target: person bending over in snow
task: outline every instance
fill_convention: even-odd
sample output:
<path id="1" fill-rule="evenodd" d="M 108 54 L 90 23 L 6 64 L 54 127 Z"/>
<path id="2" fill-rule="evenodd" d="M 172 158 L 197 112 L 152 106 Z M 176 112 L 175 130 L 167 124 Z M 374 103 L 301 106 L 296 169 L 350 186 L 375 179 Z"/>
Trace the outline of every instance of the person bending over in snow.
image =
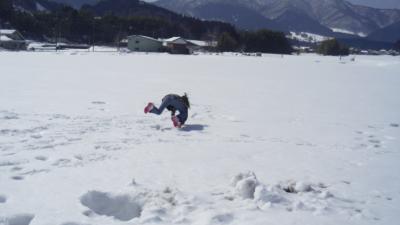
<path id="1" fill-rule="evenodd" d="M 190 107 L 189 99 L 186 93 L 182 96 L 181 96 L 174 94 L 169 94 L 164 97 L 161 104 L 158 109 L 153 103 L 150 102 L 146 107 L 145 106 L 144 113 L 153 113 L 159 115 L 163 112 L 165 108 L 171 111 L 171 119 L 175 127 L 180 128 L 183 126 L 187 119 L 188 115 L 188 110 Z M 177 110 L 180 114 L 176 115 L 175 114 Z"/>

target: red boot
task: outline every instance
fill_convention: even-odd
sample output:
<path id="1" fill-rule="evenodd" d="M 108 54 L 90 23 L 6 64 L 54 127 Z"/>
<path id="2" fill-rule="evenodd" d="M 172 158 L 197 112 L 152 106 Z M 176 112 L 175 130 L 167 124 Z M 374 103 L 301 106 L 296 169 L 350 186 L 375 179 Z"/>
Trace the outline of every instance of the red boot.
<path id="1" fill-rule="evenodd" d="M 144 113 L 146 114 L 151 111 L 154 107 L 154 104 L 152 103 L 148 103 L 148 104 L 144 109 Z"/>
<path id="2" fill-rule="evenodd" d="M 176 116 L 172 116 L 171 119 L 173 123 L 173 125 L 177 128 L 181 128 L 182 126 L 181 122 L 180 122 L 178 117 Z"/>

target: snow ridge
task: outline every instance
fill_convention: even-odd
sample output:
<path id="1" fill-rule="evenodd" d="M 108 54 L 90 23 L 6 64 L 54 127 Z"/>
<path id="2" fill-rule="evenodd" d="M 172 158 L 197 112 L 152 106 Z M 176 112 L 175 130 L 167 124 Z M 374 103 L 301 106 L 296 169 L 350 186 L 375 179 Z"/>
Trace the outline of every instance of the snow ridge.
<path id="1" fill-rule="evenodd" d="M 114 193 L 99 191 L 89 191 L 80 198 L 80 203 L 88 208 L 83 214 L 92 218 L 104 215 L 122 221 L 163 224 L 178 223 L 191 224 L 201 220 L 207 224 L 226 224 L 235 220 L 235 212 L 243 208 L 260 211 L 303 211 L 312 213 L 316 215 L 340 214 L 352 217 L 363 215 L 355 200 L 338 197 L 331 193 L 327 185 L 320 183 L 310 183 L 302 181 L 287 181 L 272 185 L 260 183 L 253 172 L 235 174 L 231 182 L 231 188 L 227 187 L 217 192 L 206 193 L 201 196 L 194 196 L 169 187 L 160 191 L 149 189 L 135 183 L 130 185 L 130 190 L 120 193 Z M 224 210 L 212 211 L 219 208 Z"/>

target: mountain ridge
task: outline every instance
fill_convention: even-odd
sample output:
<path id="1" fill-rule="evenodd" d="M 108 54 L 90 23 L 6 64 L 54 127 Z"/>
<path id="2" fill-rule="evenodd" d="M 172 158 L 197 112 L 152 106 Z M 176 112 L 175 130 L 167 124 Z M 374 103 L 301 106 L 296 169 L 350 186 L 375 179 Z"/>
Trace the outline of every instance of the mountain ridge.
<path id="1" fill-rule="evenodd" d="M 327 0 L 325 1 L 317 0 L 233 0 L 229 1 L 225 0 L 158 0 L 155 4 L 173 11 L 202 18 L 203 15 L 197 13 L 196 9 L 210 4 L 221 3 L 246 8 L 246 10 L 252 10 L 256 14 L 261 15 L 275 23 L 278 18 L 282 19 L 282 15 L 288 15 L 292 20 L 285 19 L 285 23 L 295 27 L 298 22 L 293 15 L 302 15 L 302 18 L 309 17 L 310 26 L 317 27 L 316 22 L 326 28 L 333 30 L 344 30 L 358 35 L 365 36 L 377 30 L 381 29 L 394 23 L 400 21 L 400 10 L 396 9 L 377 9 L 370 7 L 356 5 L 343 0 Z M 321 34 L 326 34 L 326 30 L 322 28 L 316 31 Z M 282 27 L 286 30 L 285 25 L 280 24 L 278 27 Z M 269 28 L 267 25 L 265 28 Z"/>
<path id="2" fill-rule="evenodd" d="M 399 40 L 400 40 L 400 22 L 398 22 L 391 25 L 376 31 L 372 33 L 368 36 L 368 39 L 378 41 L 382 41 L 391 42 L 393 43 Z"/>

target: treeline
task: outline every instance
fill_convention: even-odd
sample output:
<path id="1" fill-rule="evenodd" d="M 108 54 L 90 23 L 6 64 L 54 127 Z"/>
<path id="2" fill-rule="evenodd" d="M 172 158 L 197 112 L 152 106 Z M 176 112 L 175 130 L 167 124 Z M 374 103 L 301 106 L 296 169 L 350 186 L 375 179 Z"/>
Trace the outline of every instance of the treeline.
<path id="1" fill-rule="evenodd" d="M 394 45 L 394 49 L 400 51 L 400 40 L 396 41 Z"/>
<path id="2" fill-rule="evenodd" d="M 60 4 L 53 6 L 51 12 L 33 11 L 22 11 L 13 9 L 13 0 L 0 0 L 0 25 L 7 21 L 8 26 L 19 30 L 26 38 L 30 39 L 54 42 L 61 41 L 89 44 L 115 44 L 128 35 L 139 34 L 154 37 L 166 38 L 173 36 L 179 36 L 190 39 L 197 39 L 213 41 L 217 40 L 219 44 L 216 50 L 223 51 L 236 51 L 282 53 L 290 53 L 292 49 L 289 42 L 283 33 L 264 30 L 253 32 L 238 31 L 231 24 L 215 21 L 203 21 L 198 19 L 177 14 L 162 8 L 149 4 L 133 0 L 105 0 L 93 6 L 86 5 L 79 10 Z"/>
<path id="3" fill-rule="evenodd" d="M 217 50 L 224 52 L 224 51 L 228 51 L 255 52 L 272 53 L 285 54 L 290 54 L 293 50 L 291 45 L 289 41 L 285 36 L 284 32 L 277 32 L 263 29 L 261 30 L 251 32 L 249 31 L 240 32 L 236 38 L 231 36 L 229 33 L 222 33 L 218 39 L 218 43 Z"/>
<path id="4" fill-rule="evenodd" d="M 205 21 L 185 16 L 175 14 L 167 18 L 162 15 L 153 16 L 149 10 L 141 14 L 139 9 L 135 15 L 123 16 L 111 12 L 100 15 L 92 10 L 90 7 L 83 7 L 79 10 L 63 5 L 49 12 L 42 12 L 38 11 L 30 12 L 26 12 L 13 9 L 12 0 L 0 0 L 0 22 L 3 21 L 3 28 L 6 20 L 10 27 L 17 29 L 27 38 L 38 40 L 53 40 L 57 39 L 66 40 L 79 43 L 89 43 L 94 39 L 97 43 L 112 44 L 122 37 L 132 34 L 139 34 L 157 37 L 162 37 L 181 36 L 187 38 L 210 40 L 216 39 L 221 33 L 226 32 L 233 36 L 238 35 L 235 29 L 232 25 L 225 23 L 213 21 Z"/>
<path id="5" fill-rule="evenodd" d="M 334 39 L 329 39 L 331 40 L 326 40 L 321 42 L 317 47 L 316 51 L 318 54 L 336 56 L 342 56 L 349 55 L 350 53 L 350 48 L 340 43 L 339 42 L 338 40 Z"/>

